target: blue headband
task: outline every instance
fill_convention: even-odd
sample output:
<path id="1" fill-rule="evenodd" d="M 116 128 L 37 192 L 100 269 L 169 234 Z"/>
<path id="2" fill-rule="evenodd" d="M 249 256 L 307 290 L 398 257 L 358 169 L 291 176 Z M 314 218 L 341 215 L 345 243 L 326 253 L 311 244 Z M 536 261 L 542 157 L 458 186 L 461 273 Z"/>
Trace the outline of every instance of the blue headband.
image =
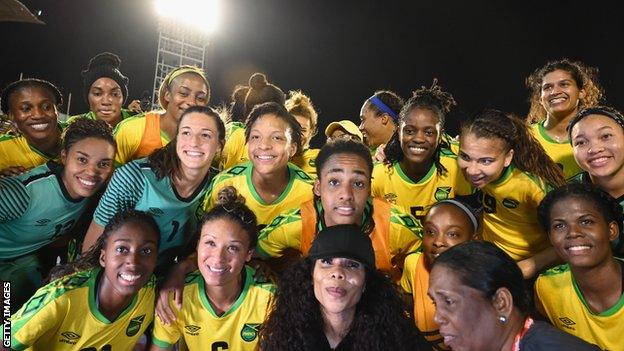
<path id="1" fill-rule="evenodd" d="M 376 96 L 374 95 L 368 99 L 373 104 L 383 112 L 386 113 L 391 116 L 392 119 L 396 122 L 398 122 L 398 115 L 384 103 Z"/>

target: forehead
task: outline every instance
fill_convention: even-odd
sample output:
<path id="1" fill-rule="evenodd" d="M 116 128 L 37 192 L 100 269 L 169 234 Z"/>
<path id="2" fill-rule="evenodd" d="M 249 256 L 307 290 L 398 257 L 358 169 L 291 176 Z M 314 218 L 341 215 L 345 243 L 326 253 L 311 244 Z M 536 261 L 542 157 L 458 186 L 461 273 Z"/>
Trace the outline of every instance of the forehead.
<path id="1" fill-rule="evenodd" d="M 470 223 L 468 216 L 460 209 L 456 206 L 451 204 L 445 203 L 444 203 L 433 206 L 427 213 L 424 219 L 425 221 L 436 222 L 436 219 L 443 217 L 450 217 L 454 219 L 454 221 L 459 222 L 458 224 L 463 224 Z"/>
<path id="2" fill-rule="evenodd" d="M 582 131 L 585 132 L 591 131 L 591 129 L 600 128 L 607 126 L 613 128 L 613 129 L 622 128 L 617 122 L 610 117 L 602 115 L 594 114 L 590 114 L 582 119 L 574 125 L 572 132 L 573 132 L 573 135 L 578 133 Z"/>
<path id="3" fill-rule="evenodd" d="M 209 237 L 214 239 L 230 241 L 239 241 L 248 240 L 248 236 L 244 228 L 236 221 L 227 217 L 221 217 L 212 219 L 204 223 L 201 228 L 201 237 Z"/>
<path id="4" fill-rule="evenodd" d="M 345 172 L 355 172 L 353 171 L 363 172 L 363 174 L 370 177 L 370 173 L 369 171 L 367 162 L 360 156 L 356 154 L 352 153 L 338 153 L 330 156 L 327 160 L 323 166 L 321 170 L 322 173 L 331 172 L 338 170 L 341 170 Z"/>
<path id="5" fill-rule="evenodd" d="M 149 241 L 158 241 L 159 233 L 153 230 L 153 228 L 147 224 L 136 221 L 130 221 L 124 223 L 119 227 L 115 230 L 110 233 L 107 241 L 111 243 L 117 240 L 126 240 L 133 243 L 141 243 Z"/>
<path id="6" fill-rule="evenodd" d="M 558 69 L 544 75 L 543 79 L 542 80 L 542 84 L 552 83 L 555 82 L 563 80 L 571 80 L 575 82 L 573 75 L 569 72 L 565 70 L 559 69 Z"/>
<path id="7" fill-rule="evenodd" d="M 474 134 L 469 132 L 470 133 L 463 133 L 460 137 L 460 152 L 468 155 L 472 158 L 489 157 L 497 157 L 505 150 L 506 144 L 502 139 L 495 137 L 478 137 Z"/>
<path id="8" fill-rule="evenodd" d="M 197 88 L 202 90 L 206 90 L 206 84 L 203 78 L 197 74 L 192 72 L 188 72 L 182 74 L 174 79 L 171 83 L 171 87 L 179 87 L 183 86 L 188 87 L 193 86 L 197 87 L 198 85 L 202 86 Z"/>
<path id="9" fill-rule="evenodd" d="M 440 123 L 440 121 L 438 117 L 432 110 L 425 108 L 420 107 L 416 107 L 408 114 L 404 120 L 405 125 L 417 125 L 428 126 L 426 125 L 434 126 Z"/>
<path id="10" fill-rule="evenodd" d="M 92 83 L 91 87 L 103 88 L 107 88 L 112 89 L 116 88 L 120 89 L 120 87 L 118 83 L 112 79 L 107 77 L 103 77 L 98 79 Z"/>
<path id="11" fill-rule="evenodd" d="M 191 127 L 198 126 L 204 128 L 215 129 L 216 123 L 213 117 L 208 115 L 204 113 L 195 112 L 185 114 L 180 122 L 180 129 L 186 127 Z"/>
<path id="12" fill-rule="evenodd" d="M 39 85 L 31 85 L 25 86 L 19 88 L 10 93 L 9 100 L 11 101 L 27 99 L 31 98 L 36 96 L 43 99 L 47 99 L 55 101 L 55 94 L 51 91 L 47 87 Z"/>
<path id="13" fill-rule="evenodd" d="M 297 121 L 300 125 L 304 125 L 304 124 L 309 126 L 310 123 L 310 119 L 302 115 L 293 115 Z"/>
<path id="14" fill-rule="evenodd" d="M 600 210 L 599 203 L 590 198 L 583 197 L 576 195 L 569 195 L 558 199 L 554 202 L 550 210 L 551 217 L 560 217 L 569 215 L 590 214 L 595 214 L 602 218 L 604 215 Z"/>
<path id="15" fill-rule="evenodd" d="M 266 114 L 259 116 L 253 124 L 252 128 L 256 130 L 265 129 L 285 131 L 289 128 L 288 124 L 284 119 L 280 117 L 275 114 Z"/>

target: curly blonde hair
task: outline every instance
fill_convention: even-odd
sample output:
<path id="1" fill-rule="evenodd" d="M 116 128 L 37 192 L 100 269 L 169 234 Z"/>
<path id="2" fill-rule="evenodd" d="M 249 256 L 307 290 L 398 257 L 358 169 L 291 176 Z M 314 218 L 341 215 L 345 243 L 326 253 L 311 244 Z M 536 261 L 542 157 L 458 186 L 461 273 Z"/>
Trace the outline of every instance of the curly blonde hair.
<path id="1" fill-rule="evenodd" d="M 585 96 L 579 102 L 579 109 L 598 105 L 603 98 L 604 92 L 598 81 L 598 69 L 587 65 L 579 61 L 573 61 L 564 57 L 563 59 L 548 62 L 542 67 L 536 70 L 527 78 L 525 83 L 531 92 L 529 98 L 530 108 L 526 119 L 530 123 L 540 122 L 546 119 L 546 111 L 541 104 L 541 86 L 545 75 L 557 70 L 562 70 L 571 74 L 579 89 L 585 90 Z"/>
<path id="2" fill-rule="evenodd" d="M 310 121 L 310 125 L 311 131 L 310 139 L 316 135 L 318 130 L 318 114 L 315 109 L 312 103 L 310 98 L 301 91 L 289 91 L 289 97 L 286 101 L 285 105 L 289 113 L 294 116 L 297 115 L 302 116 L 306 118 Z"/>

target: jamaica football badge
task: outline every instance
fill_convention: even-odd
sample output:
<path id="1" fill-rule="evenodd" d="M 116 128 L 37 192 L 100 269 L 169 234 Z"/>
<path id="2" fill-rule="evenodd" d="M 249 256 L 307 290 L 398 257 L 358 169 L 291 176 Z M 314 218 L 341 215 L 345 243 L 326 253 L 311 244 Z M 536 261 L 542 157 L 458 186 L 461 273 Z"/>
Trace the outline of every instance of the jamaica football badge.
<path id="1" fill-rule="evenodd" d="M 257 337 L 259 329 L 261 325 L 262 324 L 246 323 L 245 323 L 240 333 L 241 338 L 246 342 L 250 342 L 254 341 Z"/>
<path id="2" fill-rule="evenodd" d="M 438 187 L 435 192 L 434 197 L 437 201 L 448 199 L 451 191 L 452 187 Z"/>
<path id="3" fill-rule="evenodd" d="M 131 337 L 137 334 L 140 329 L 145 317 L 144 313 L 143 315 L 134 318 L 130 321 L 128 326 L 126 330 L 126 335 L 130 337 Z"/>

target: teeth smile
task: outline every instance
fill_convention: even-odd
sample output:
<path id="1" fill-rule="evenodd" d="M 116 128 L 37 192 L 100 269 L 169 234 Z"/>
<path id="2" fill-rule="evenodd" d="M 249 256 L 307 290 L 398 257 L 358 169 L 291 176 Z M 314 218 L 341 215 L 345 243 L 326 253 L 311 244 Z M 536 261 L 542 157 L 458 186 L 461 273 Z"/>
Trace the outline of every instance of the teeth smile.
<path id="1" fill-rule="evenodd" d="M 133 282 L 137 280 L 141 277 L 141 275 L 137 275 L 125 274 L 121 273 L 119 276 L 124 280 L 131 282 Z"/>
<path id="2" fill-rule="evenodd" d="M 36 124 L 30 125 L 31 128 L 39 131 L 47 129 L 48 123 L 39 123 L 41 124 Z"/>
<path id="3" fill-rule="evenodd" d="M 190 156 L 198 157 L 203 155 L 203 153 L 201 152 L 190 151 L 186 151 L 186 154 Z"/>
<path id="4" fill-rule="evenodd" d="M 208 266 L 209 270 L 215 273 L 223 273 L 227 271 L 227 269 L 225 268 L 221 269 L 217 269 L 210 266 Z"/>
<path id="5" fill-rule="evenodd" d="M 427 149 L 426 148 L 418 147 L 409 147 L 410 150 L 417 152 L 425 152 Z"/>
<path id="6" fill-rule="evenodd" d="M 587 245 L 578 245 L 570 247 L 569 246 L 568 250 L 573 251 L 578 251 L 589 250 L 591 247 Z"/>
<path id="7" fill-rule="evenodd" d="M 565 98 L 554 98 L 556 99 L 552 99 L 551 98 L 550 103 L 560 103 L 566 100 Z"/>
<path id="8" fill-rule="evenodd" d="M 259 155 L 255 157 L 261 160 L 270 160 L 275 158 L 275 156 L 267 156 L 263 155 Z"/>
<path id="9" fill-rule="evenodd" d="M 98 182 L 86 180 L 81 178 L 78 178 L 78 179 L 82 185 L 90 187 L 95 186 L 97 183 Z"/>

